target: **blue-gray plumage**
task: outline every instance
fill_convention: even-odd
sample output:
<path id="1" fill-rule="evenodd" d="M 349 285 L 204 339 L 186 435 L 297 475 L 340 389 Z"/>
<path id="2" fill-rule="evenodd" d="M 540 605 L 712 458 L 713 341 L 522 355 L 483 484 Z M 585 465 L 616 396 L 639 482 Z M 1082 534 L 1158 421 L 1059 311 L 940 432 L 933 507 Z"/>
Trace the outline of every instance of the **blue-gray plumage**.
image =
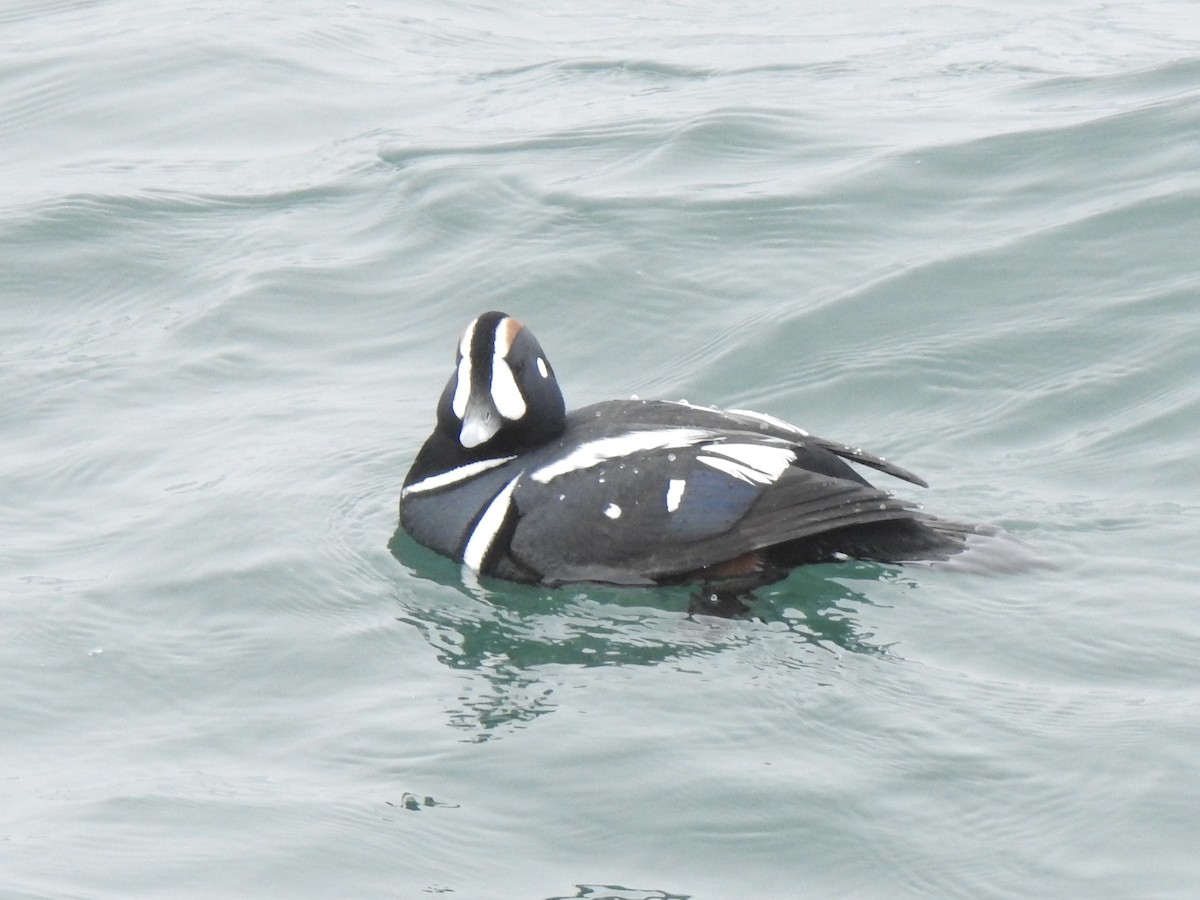
<path id="1" fill-rule="evenodd" d="M 459 343 L 454 372 L 439 401 L 437 428 L 422 447 L 403 485 L 400 524 L 415 540 L 486 575 L 548 585 L 585 581 L 646 585 L 699 581 L 719 591 L 724 584 L 739 592 L 778 579 L 792 566 L 854 558 L 893 562 L 945 559 L 963 550 L 967 536 L 987 528 L 939 520 L 869 483 L 846 460 L 924 487 L 921 478 L 867 451 L 817 437 L 773 417 L 742 410 L 725 411 L 678 402 L 629 400 L 605 402 L 567 413 L 552 367 L 532 333 L 509 315 L 490 311 L 471 322 Z"/>

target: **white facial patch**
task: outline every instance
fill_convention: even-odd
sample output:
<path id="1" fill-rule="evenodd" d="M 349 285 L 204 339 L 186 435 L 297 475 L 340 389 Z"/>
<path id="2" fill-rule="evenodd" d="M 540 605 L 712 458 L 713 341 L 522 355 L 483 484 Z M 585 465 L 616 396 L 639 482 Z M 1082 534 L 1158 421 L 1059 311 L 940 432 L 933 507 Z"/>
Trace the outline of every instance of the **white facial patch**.
<path id="1" fill-rule="evenodd" d="M 713 443 L 703 448 L 706 453 L 715 454 L 696 456 L 698 461 L 748 483 L 769 484 L 777 480 L 795 459 L 795 453 L 786 447 L 743 443 Z"/>
<path id="2" fill-rule="evenodd" d="M 507 483 L 503 489 L 492 499 L 474 528 L 463 552 L 462 562 L 471 569 L 477 572 L 481 570 L 487 555 L 506 520 L 511 506 L 511 496 L 522 476 L 518 475 Z"/>
<path id="3" fill-rule="evenodd" d="M 498 352 L 493 359 L 490 393 L 495 407 L 503 417 L 511 421 L 519 420 L 526 413 L 526 403 L 509 365 Z"/>
<path id="4" fill-rule="evenodd" d="M 536 363 L 539 373 L 544 379 L 549 377 L 549 372 L 547 364 L 544 358 L 538 356 Z"/>
<path id="5" fill-rule="evenodd" d="M 633 432 L 617 436 L 599 439 L 585 443 L 566 456 L 534 471 L 531 476 L 535 481 L 546 483 L 562 475 L 585 470 L 610 460 L 648 451 L 689 447 L 714 437 L 713 432 L 695 429 L 676 428 Z"/>
<path id="6" fill-rule="evenodd" d="M 456 417 L 461 421 L 465 415 L 470 392 L 471 372 L 472 367 L 469 355 L 463 355 L 458 362 L 455 389 L 452 401 L 452 409 Z"/>
<path id="7" fill-rule="evenodd" d="M 464 331 L 458 347 L 458 357 L 456 383 L 452 404 L 452 409 L 455 415 L 461 420 L 464 416 L 470 391 L 471 371 L 471 362 L 470 357 L 473 338 L 478 319 L 470 322 Z"/>
<path id="8" fill-rule="evenodd" d="M 469 357 L 470 355 L 474 332 L 478 322 L 478 317 L 470 322 L 464 331 L 459 343 L 458 352 L 461 357 Z"/>
<path id="9" fill-rule="evenodd" d="M 677 510 L 682 499 L 686 486 L 686 480 L 682 479 L 669 479 L 665 500 L 665 505 L 668 512 L 673 512 Z"/>
<path id="10" fill-rule="evenodd" d="M 614 503 L 609 503 L 604 510 L 604 514 L 611 519 L 616 519 L 620 517 L 622 513 L 621 507 Z"/>

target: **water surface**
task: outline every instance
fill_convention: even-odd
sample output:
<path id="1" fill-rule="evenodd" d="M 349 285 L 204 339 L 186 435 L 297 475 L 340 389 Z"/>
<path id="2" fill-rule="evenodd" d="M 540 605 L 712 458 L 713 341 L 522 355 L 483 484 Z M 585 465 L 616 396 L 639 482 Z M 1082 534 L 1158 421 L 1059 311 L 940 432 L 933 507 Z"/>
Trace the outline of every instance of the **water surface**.
<path id="1" fill-rule="evenodd" d="M 1200 18 L 1189 4 L 867 4 L 838 10 L 761 2 L 736 9 L 611 0 L 573 11 L 548 5 L 142 3 L 11 3 L 0 15 L 4 197 L 0 205 L 0 428 L 4 443 L 1 559 L 0 893 L 7 897 L 426 896 L 572 898 L 1195 896 L 1200 797 L 1200 616 L 1197 612 L 1200 234 Z M 572 406 L 634 394 L 762 410 L 890 457 L 930 480 L 930 491 L 891 485 L 934 512 L 1004 525 L 1057 565 L 1005 577 L 857 564 L 811 568 L 761 592 L 751 619 L 687 618 L 687 592 L 465 584 L 457 567 L 410 543 L 388 552 L 402 476 L 426 433 L 463 324 L 492 307 L 515 313 L 539 335 Z"/>

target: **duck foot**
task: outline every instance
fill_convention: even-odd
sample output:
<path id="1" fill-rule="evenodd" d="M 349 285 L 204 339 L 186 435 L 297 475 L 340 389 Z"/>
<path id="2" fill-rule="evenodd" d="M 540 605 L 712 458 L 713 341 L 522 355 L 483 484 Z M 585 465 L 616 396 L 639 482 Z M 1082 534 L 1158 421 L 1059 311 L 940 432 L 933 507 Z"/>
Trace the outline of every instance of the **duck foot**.
<path id="1" fill-rule="evenodd" d="M 749 604 L 754 598 L 750 592 L 725 589 L 714 589 L 710 585 L 702 588 L 691 596 L 688 611 L 689 615 L 706 615 L 727 618 L 734 618 L 749 615 L 751 609 Z"/>

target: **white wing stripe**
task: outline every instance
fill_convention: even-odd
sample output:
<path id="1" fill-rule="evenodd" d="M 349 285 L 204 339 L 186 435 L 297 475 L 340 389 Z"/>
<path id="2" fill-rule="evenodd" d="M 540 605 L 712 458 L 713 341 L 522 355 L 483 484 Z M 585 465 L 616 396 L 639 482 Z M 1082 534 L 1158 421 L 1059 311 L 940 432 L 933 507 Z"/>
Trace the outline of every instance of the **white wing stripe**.
<path id="1" fill-rule="evenodd" d="M 799 436 L 809 436 L 809 432 L 781 419 L 771 415 L 755 411 L 744 409 L 728 409 L 728 413 L 747 417 L 758 420 L 762 422 L 789 432 L 794 433 Z"/>
<path id="2" fill-rule="evenodd" d="M 667 429 L 631 432 L 627 434 L 594 440 L 581 445 L 564 457 L 535 470 L 531 476 L 535 481 L 546 483 L 560 476 L 590 468 L 612 459 L 616 459 L 642 452 L 663 449 L 677 449 L 692 446 L 714 437 L 714 432 L 696 429 L 675 428 Z"/>
<path id="3" fill-rule="evenodd" d="M 715 455 L 697 455 L 697 461 L 751 484 L 770 484 L 777 480 L 795 459 L 795 453 L 785 447 L 738 443 L 707 444 L 702 450 Z"/>
<path id="4" fill-rule="evenodd" d="M 770 478 L 763 473 L 742 464 L 726 458 L 706 456 L 697 456 L 697 461 L 708 465 L 734 478 L 753 484 L 767 484 L 771 482 Z"/>
<path id="5" fill-rule="evenodd" d="M 729 442 L 709 444 L 702 448 L 704 452 L 716 454 L 726 457 L 763 473 L 773 480 L 779 477 L 795 459 L 795 453 L 785 446 Z"/>

